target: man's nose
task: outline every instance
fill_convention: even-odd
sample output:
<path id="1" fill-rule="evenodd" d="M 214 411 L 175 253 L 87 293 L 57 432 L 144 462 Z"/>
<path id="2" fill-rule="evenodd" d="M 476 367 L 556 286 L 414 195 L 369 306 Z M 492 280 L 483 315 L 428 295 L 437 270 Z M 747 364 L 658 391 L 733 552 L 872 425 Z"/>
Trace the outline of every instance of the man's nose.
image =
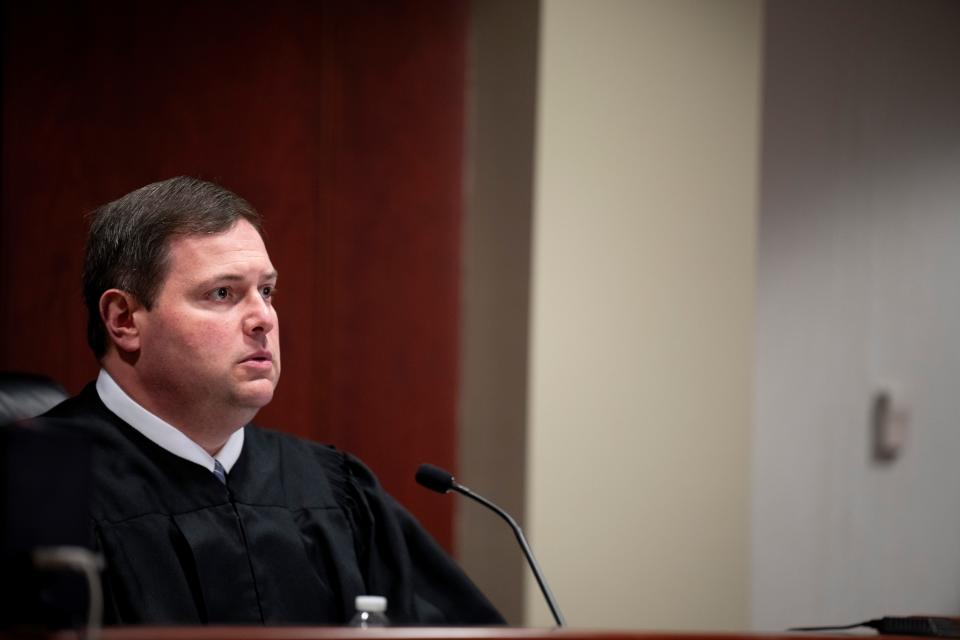
<path id="1" fill-rule="evenodd" d="M 257 293 L 249 304 L 244 319 L 244 332 L 250 335 L 257 333 L 268 333 L 274 329 L 276 322 L 275 317 L 275 313 L 269 300 L 265 299 Z"/>

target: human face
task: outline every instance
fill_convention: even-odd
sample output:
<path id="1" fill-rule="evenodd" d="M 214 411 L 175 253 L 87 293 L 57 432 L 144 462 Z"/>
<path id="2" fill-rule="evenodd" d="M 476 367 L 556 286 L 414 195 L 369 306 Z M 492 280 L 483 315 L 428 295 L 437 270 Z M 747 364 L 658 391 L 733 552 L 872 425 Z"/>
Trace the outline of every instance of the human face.
<path id="1" fill-rule="evenodd" d="M 271 400 L 281 370 L 278 317 L 272 302 L 277 276 L 260 235 L 247 221 L 241 220 L 225 232 L 213 235 L 176 236 L 170 241 L 167 275 L 151 311 L 139 310 L 140 348 L 136 366 L 143 387 L 149 395 L 156 413 L 179 427 L 196 428 L 201 425 L 180 424 L 176 422 L 234 420 L 240 426 Z"/>

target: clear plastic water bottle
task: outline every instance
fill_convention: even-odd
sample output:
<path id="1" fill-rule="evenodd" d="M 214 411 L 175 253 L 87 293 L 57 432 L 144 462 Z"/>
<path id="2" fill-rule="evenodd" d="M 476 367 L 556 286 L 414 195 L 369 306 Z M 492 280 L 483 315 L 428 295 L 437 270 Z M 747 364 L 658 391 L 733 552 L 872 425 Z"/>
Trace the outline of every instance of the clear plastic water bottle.
<path id="1" fill-rule="evenodd" d="M 364 595 L 360 595 L 355 597 L 355 606 L 356 612 L 348 626 L 360 628 L 373 628 L 389 626 L 389 621 L 386 615 L 387 605 L 387 600 L 384 596 Z"/>

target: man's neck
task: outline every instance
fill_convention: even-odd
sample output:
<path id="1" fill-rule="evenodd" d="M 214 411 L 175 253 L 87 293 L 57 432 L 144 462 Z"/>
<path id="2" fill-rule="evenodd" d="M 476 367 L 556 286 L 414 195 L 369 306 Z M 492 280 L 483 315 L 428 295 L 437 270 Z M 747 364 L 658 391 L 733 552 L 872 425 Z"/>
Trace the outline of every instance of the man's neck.
<path id="1" fill-rule="evenodd" d="M 215 473 L 218 466 L 228 473 L 239 458 L 243 448 L 245 438 L 244 429 L 238 429 L 230 435 L 221 449 L 214 454 L 206 450 L 178 429 L 146 410 L 126 394 L 105 370 L 101 370 L 96 382 L 96 391 L 104 405 L 111 412 L 156 445 L 179 457 L 204 467 Z"/>
<path id="2" fill-rule="evenodd" d="M 256 410 L 237 408 L 230 410 L 192 404 L 179 403 L 176 398 L 168 397 L 164 390 L 151 389 L 139 378 L 134 367 L 108 354 L 101 363 L 104 369 L 123 392 L 134 402 L 142 408 L 178 430 L 212 456 L 219 451 L 230 436 L 254 417 Z"/>

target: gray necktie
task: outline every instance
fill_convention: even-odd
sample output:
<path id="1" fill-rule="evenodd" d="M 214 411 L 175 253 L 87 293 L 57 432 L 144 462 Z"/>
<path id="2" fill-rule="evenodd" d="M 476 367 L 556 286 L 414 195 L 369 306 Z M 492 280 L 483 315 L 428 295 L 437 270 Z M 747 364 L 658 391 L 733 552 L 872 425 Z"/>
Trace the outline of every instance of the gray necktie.
<path id="1" fill-rule="evenodd" d="M 215 459 L 213 473 L 217 478 L 220 482 L 226 484 L 226 474 L 225 470 L 220 461 Z"/>

